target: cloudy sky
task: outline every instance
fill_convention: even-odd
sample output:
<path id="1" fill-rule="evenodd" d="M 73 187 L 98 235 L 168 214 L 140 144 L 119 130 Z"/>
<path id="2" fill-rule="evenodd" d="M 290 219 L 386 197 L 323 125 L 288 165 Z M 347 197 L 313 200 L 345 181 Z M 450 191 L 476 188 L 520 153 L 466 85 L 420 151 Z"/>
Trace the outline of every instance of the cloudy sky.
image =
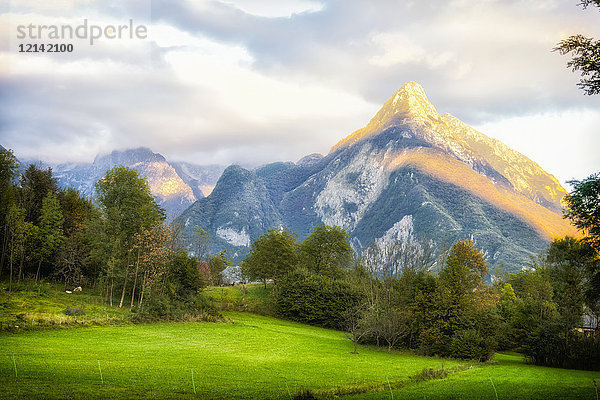
<path id="1" fill-rule="evenodd" d="M 580 77 L 565 67 L 568 58 L 550 51 L 561 39 L 576 33 L 600 38 L 600 11 L 596 8 L 582 9 L 576 0 L 435 0 L 428 1 L 274 0 L 121 1 L 113 0 L 0 1 L 0 143 L 25 160 L 35 158 L 51 162 L 91 161 L 97 153 L 145 145 L 173 160 L 184 160 L 200 164 L 259 164 L 280 160 L 296 160 L 309 153 L 325 153 L 340 139 L 363 126 L 401 85 L 410 80 L 420 83 L 440 113 L 449 112 L 479 130 L 502 141 L 533 159 L 562 182 L 600 171 L 600 96 L 586 96 L 576 85 Z M 100 38 L 91 46 L 88 38 L 36 41 L 75 45 L 72 53 L 19 54 L 19 45 L 37 40 L 18 38 L 18 26 L 81 26 L 84 22 L 102 27 L 130 24 L 147 27 L 147 38 Z"/>

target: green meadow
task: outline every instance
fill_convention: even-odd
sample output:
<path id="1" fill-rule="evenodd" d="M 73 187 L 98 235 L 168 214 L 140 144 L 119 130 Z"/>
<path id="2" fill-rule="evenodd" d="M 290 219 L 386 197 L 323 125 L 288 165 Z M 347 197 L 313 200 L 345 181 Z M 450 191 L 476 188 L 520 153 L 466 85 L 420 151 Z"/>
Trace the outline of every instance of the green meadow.
<path id="1" fill-rule="evenodd" d="M 307 388 L 319 398 L 379 399 L 392 398 L 462 398 L 485 399 L 508 398 L 555 398 L 596 399 L 592 379 L 600 380 L 599 372 L 564 370 L 527 365 L 518 354 L 498 354 L 492 362 L 483 364 L 416 356 L 409 352 L 393 352 L 367 347 L 359 347 L 359 355 L 351 354 L 352 343 L 340 332 L 242 312 L 227 312 L 227 322 L 203 322 L 165 323 L 116 326 L 93 326 L 80 328 L 0 334 L 0 398 L 82 399 L 87 398 L 118 398 L 289 399 Z M 449 372 L 447 378 L 418 381 L 409 379 L 426 368 L 443 369 Z"/>

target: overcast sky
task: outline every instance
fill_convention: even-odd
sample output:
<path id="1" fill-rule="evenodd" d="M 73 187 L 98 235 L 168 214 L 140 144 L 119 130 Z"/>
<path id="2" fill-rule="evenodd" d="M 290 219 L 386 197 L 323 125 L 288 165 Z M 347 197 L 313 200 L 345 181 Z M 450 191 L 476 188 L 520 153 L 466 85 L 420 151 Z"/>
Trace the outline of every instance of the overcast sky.
<path id="1" fill-rule="evenodd" d="M 92 161 L 95 154 L 144 145 L 172 160 L 183 160 L 199 164 L 259 164 L 281 160 L 296 160 L 311 152 L 327 153 L 333 144 L 365 124 L 400 86 L 411 80 L 420 83 L 439 113 L 449 112 L 484 133 L 500 140 L 537 162 L 562 182 L 600 171 L 600 96 L 586 96 L 576 85 L 580 76 L 565 67 L 569 58 L 550 51 L 561 39 L 577 33 L 600 38 L 600 11 L 596 8 L 582 9 L 576 0 L 464 0 L 402 1 L 254 0 L 190 1 L 44 0 L 0 1 L 0 143 L 25 160 L 35 158 L 51 162 Z M 148 38 L 98 39 L 92 47 L 86 39 L 45 40 L 54 43 L 73 43 L 73 53 L 19 54 L 19 44 L 36 42 L 16 37 L 18 25 L 82 25 L 84 19 L 101 27 L 131 23 L 148 27 Z"/>

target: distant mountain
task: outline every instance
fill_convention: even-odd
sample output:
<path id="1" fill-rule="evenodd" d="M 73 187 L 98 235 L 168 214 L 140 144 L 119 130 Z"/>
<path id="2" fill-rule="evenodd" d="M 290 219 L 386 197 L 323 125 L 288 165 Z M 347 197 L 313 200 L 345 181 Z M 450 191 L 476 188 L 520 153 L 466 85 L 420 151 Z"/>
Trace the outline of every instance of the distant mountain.
<path id="1" fill-rule="evenodd" d="M 374 241 L 384 244 L 394 240 L 418 239 L 432 241 L 440 249 L 462 238 L 472 238 L 486 253 L 491 267 L 502 264 L 509 270 L 515 271 L 527 264 L 530 258 L 546 248 L 552 237 L 577 233 L 561 215 L 561 200 L 566 192 L 555 178 L 531 160 L 497 140 L 487 137 L 449 114 L 440 115 L 428 100 L 423 89 L 415 82 L 408 82 L 397 91 L 367 125 L 337 143 L 327 156 L 310 155 L 295 163 L 273 163 L 251 171 L 236 167 L 228 167 L 208 198 L 198 200 L 179 217 L 178 221 L 185 225 L 184 233 L 190 240 L 195 226 L 202 226 L 214 237 L 213 250 L 225 249 L 239 261 L 249 250 L 248 245 L 268 229 L 287 227 L 303 238 L 321 222 L 342 227 L 349 233 L 353 247 L 359 251 Z"/>
<path id="2" fill-rule="evenodd" d="M 199 199 L 208 196 L 212 191 L 217 181 L 222 174 L 226 167 L 221 165 L 197 165 L 185 162 L 170 162 L 171 165 L 187 185 L 190 186 L 195 196 Z"/>
<path id="3" fill-rule="evenodd" d="M 160 154 L 152 152 L 149 148 L 139 147 L 141 148 L 118 151 L 114 151 L 108 154 L 96 156 L 93 163 L 71 163 L 48 165 L 43 165 L 52 167 L 54 176 L 58 179 L 59 186 L 66 188 L 71 187 L 78 190 L 87 197 L 93 196 L 95 182 L 102 178 L 108 170 L 116 166 L 121 165 L 135 169 L 148 183 L 157 203 L 165 209 L 167 214 L 167 220 L 171 221 L 197 200 L 205 196 L 198 187 L 212 187 L 217 182 L 219 172 L 225 168 L 213 165 L 206 167 L 186 163 L 184 169 L 180 168 L 181 163 L 170 163 Z"/>

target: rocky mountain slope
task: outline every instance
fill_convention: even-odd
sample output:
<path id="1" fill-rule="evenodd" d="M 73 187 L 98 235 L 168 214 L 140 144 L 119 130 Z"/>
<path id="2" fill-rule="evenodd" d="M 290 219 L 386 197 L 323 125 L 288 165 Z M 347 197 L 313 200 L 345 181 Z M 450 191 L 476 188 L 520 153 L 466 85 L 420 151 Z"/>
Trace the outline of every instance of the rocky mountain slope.
<path id="1" fill-rule="evenodd" d="M 194 203 L 177 221 L 185 226 L 184 232 L 191 242 L 196 225 L 207 229 L 213 238 L 213 250 L 226 249 L 238 262 L 249 251 L 248 245 L 268 229 L 287 227 L 303 238 L 319 223 L 342 226 L 349 234 L 354 248 L 359 251 L 374 241 L 381 244 L 414 239 L 432 241 L 437 249 L 448 247 L 460 238 L 472 238 L 486 253 L 491 267 L 502 264 L 512 272 L 529 263 L 531 257 L 543 250 L 553 237 L 577 233 L 561 216 L 561 199 L 566 192 L 555 178 L 525 156 L 475 130 L 449 114 L 440 115 L 428 100 L 423 89 L 415 82 L 408 82 L 395 93 L 367 125 L 337 143 L 327 156 L 310 155 L 295 163 L 274 163 L 251 171 L 235 166 L 227 169 L 209 196 Z"/>

